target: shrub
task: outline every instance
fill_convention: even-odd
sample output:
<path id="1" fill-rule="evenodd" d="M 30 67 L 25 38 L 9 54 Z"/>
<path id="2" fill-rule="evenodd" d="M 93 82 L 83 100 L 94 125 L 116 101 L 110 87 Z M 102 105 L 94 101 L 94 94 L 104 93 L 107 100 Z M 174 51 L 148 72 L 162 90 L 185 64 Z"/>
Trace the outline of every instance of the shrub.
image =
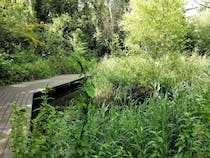
<path id="1" fill-rule="evenodd" d="M 69 157 L 73 158 L 84 157 L 163 157 L 209 157 L 210 150 L 209 115 L 210 102 L 209 98 L 210 90 L 209 78 L 210 70 L 207 58 L 194 55 L 186 57 L 177 54 L 165 55 L 158 60 L 153 58 L 149 55 L 144 55 L 124 57 L 104 58 L 92 72 L 92 79 L 85 84 L 83 89 L 70 103 L 69 107 L 60 108 L 53 107 L 47 103 L 48 98 L 46 95 L 42 96 L 43 102 L 38 115 L 33 121 L 32 128 L 32 132 L 27 133 L 27 136 L 21 135 L 20 130 L 23 126 L 20 122 L 23 115 L 17 115 L 21 118 L 15 117 L 18 123 L 13 122 L 14 126 L 12 133 L 13 139 L 13 147 L 18 157 Z M 95 86 L 96 96 L 94 97 L 93 83 Z M 22 152 L 16 152 L 22 148 L 26 149 Z M 16 133 L 20 134 L 20 140 Z M 19 125 L 22 127 L 14 128 Z M 140 98 L 142 94 L 144 98 Z"/>
<path id="2" fill-rule="evenodd" d="M 26 70 L 28 71 L 31 78 L 32 79 L 39 79 L 51 77 L 51 76 L 55 75 L 55 71 L 54 70 L 51 66 L 50 68 L 49 62 L 48 60 L 38 59 L 38 60 L 32 63 L 29 63 L 25 65 Z"/>
<path id="3" fill-rule="evenodd" d="M 38 58 L 38 57 L 35 53 L 35 48 L 31 47 L 29 48 L 25 48 L 25 49 L 21 47 L 17 46 L 19 47 L 16 47 L 15 53 L 10 55 L 10 57 L 16 65 L 17 64 L 25 64 L 36 61 Z"/>
<path id="4" fill-rule="evenodd" d="M 33 122 L 33 131 L 29 136 L 27 148 L 24 145 L 25 138 L 20 139 L 19 145 L 12 146 L 18 148 L 25 147 L 23 153 L 19 152 L 16 156 L 35 157 L 69 157 L 73 158 L 82 157 L 158 157 L 209 157 L 209 140 L 210 135 L 209 130 L 209 118 L 206 117 L 210 105 L 205 98 L 201 99 L 202 93 L 198 93 L 189 89 L 183 89 L 183 86 L 173 88 L 176 93 L 176 99 L 172 101 L 166 96 L 159 95 L 151 97 L 148 101 L 143 104 L 136 104 L 130 101 L 128 106 L 121 107 L 116 104 L 104 104 L 100 106 L 88 103 L 80 102 L 81 100 L 76 101 L 64 110 L 64 112 L 60 112 L 53 107 L 46 103 L 46 96 L 38 116 Z M 19 131 L 13 130 L 13 137 Z M 200 111 L 203 107 L 207 107 L 205 111 Z M 19 125 L 18 123 L 13 125 Z M 19 128 L 13 128 L 18 130 Z"/>
<path id="5" fill-rule="evenodd" d="M 28 127 L 30 126 L 27 126 L 29 122 L 28 123 L 29 117 L 26 113 L 27 109 L 24 107 L 18 107 L 18 106 L 14 104 L 12 107 L 12 115 L 10 119 L 11 126 L 12 128 L 12 132 L 10 135 L 12 144 L 11 145 L 14 153 L 14 157 L 17 158 L 21 156 L 21 157 L 25 157 L 26 156 L 25 152 L 25 148 L 27 148 L 28 136 L 29 136 Z"/>
<path id="6" fill-rule="evenodd" d="M 12 74 L 11 70 L 12 60 L 8 60 L 9 55 L 8 57 L 8 55 L 4 53 L 0 53 L 0 85 L 7 83 L 10 83 L 10 81 Z"/>
<path id="7" fill-rule="evenodd" d="M 155 91 L 161 92 L 167 95 L 172 95 L 172 88 L 178 84 L 183 83 L 183 86 L 190 85 L 193 89 L 197 89 L 199 91 L 204 91 L 209 92 L 210 89 L 209 84 L 209 74 L 210 68 L 208 63 L 208 59 L 204 57 L 200 57 L 195 54 L 189 57 L 185 57 L 180 55 L 175 54 L 171 55 L 166 55 L 158 59 L 154 59 L 149 55 L 142 54 L 138 56 L 132 56 L 117 58 L 118 57 L 111 58 L 107 57 L 98 64 L 97 68 L 92 71 L 93 81 L 96 87 L 96 99 L 101 101 L 108 100 L 122 101 L 124 97 L 124 101 L 128 100 L 128 98 L 143 101 L 155 93 Z"/>
<path id="8" fill-rule="evenodd" d="M 13 55 L 7 55 L 7 58 L 6 56 L 1 58 L 2 61 L 0 65 L 1 77 L 1 82 L 0 84 L 9 84 L 17 82 L 21 82 L 30 80 L 46 78 L 55 75 L 55 71 L 50 65 L 48 60 L 45 60 L 41 59 L 33 54 L 30 54 L 28 51 L 28 54 L 23 51 L 20 52 Z"/>
<path id="9" fill-rule="evenodd" d="M 81 71 L 79 64 L 76 62 L 73 56 L 59 56 L 55 57 L 57 56 L 49 58 L 50 65 L 54 70 L 56 73 L 57 74 L 66 74 L 70 73 L 68 74 L 75 73 L 80 73 Z"/>
<path id="10" fill-rule="evenodd" d="M 0 29 L 1 27 L 0 38 L 1 48 L 5 53 L 12 54 L 18 45 L 20 45 L 26 48 L 31 45 L 37 46 L 38 45 L 42 45 L 42 43 L 37 37 L 36 31 L 35 30 L 43 25 L 35 24 L 35 18 L 34 18 L 32 10 L 23 2 L 4 1 L 0 1 L 0 18 L 1 24 Z"/>
<path id="11" fill-rule="evenodd" d="M 64 14 L 59 17 L 55 18 L 52 19 L 52 23 L 47 25 L 42 29 L 40 31 L 40 38 L 44 43 L 45 44 L 40 47 L 39 46 L 37 53 L 45 57 L 57 55 L 62 55 L 71 54 L 73 51 L 72 46 L 70 41 L 72 28 L 74 30 L 73 22 L 70 16 L 65 14 Z"/>
<path id="12" fill-rule="evenodd" d="M 193 23 L 195 27 L 195 34 L 196 44 L 198 51 L 201 55 L 210 55 L 210 48 L 209 44 L 210 40 L 209 36 L 208 36 L 210 32 L 210 21 L 209 23 L 210 16 L 210 12 L 208 9 L 200 12 L 196 18 L 194 19 Z"/>

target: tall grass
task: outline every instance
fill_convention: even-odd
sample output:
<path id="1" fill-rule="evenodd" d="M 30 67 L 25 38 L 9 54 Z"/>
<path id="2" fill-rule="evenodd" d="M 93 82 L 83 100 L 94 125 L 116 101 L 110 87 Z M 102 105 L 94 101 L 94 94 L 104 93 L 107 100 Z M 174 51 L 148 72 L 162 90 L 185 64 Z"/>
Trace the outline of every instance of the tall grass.
<path id="1" fill-rule="evenodd" d="M 93 81 L 96 87 L 96 101 L 98 97 L 99 102 L 106 100 L 118 100 L 119 97 L 121 101 L 124 96 L 126 100 L 129 98 L 138 99 L 143 101 L 151 96 L 156 91 L 164 93 L 172 93 L 172 89 L 182 82 L 183 86 L 190 85 L 190 87 L 199 91 L 206 91 L 206 93 L 210 92 L 210 69 L 209 62 L 208 58 L 195 55 L 195 54 L 189 57 L 187 57 L 177 54 L 170 55 L 166 55 L 158 59 L 154 59 L 147 54 L 143 54 L 138 56 L 120 57 L 122 58 L 114 57 L 111 58 L 107 57 L 92 71 Z"/>
<path id="2" fill-rule="evenodd" d="M 140 105 L 126 106 L 122 108 L 115 104 L 103 104 L 100 108 L 96 105 L 83 103 L 72 105 L 63 112 L 59 112 L 53 107 L 46 105 L 42 108 L 40 114 L 34 122 L 33 131 L 29 136 L 28 144 L 24 154 L 28 157 L 76 157 L 134 157 L 153 157 L 157 158 L 179 157 L 192 158 L 190 157 L 202 158 L 209 157 L 210 150 L 209 113 L 210 103 L 201 99 L 196 92 L 188 90 L 176 89 L 176 99 L 172 101 L 167 96 L 154 96 L 147 101 Z M 88 106 L 88 111 L 85 115 L 82 110 L 84 106 Z M 20 142 L 20 146 L 25 145 Z M 203 110 L 204 106 L 206 110 Z"/>

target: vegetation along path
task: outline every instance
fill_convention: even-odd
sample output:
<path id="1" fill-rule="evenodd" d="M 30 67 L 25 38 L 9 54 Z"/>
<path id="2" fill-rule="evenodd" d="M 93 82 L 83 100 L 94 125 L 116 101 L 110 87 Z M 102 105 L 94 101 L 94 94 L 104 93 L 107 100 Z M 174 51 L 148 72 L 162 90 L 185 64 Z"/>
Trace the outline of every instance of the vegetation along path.
<path id="1" fill-rule="evenodd" d="M 78 79 L 79 75 L 75 74 L 71 74 L 69 75 L 64 75 L 58 76 L 51 78 L 42 80 L 38 80 L 30 82 L 23 82 L 23 83 L 0 87 L 0 158 L 4 157 L 8 157 L 6 151 L 8 144 L 8 136 L 10 132 L 10 126 L 8 122 L 8 121 L 11 116 L 11 109 L 12 103 L 16 103 L 17 105 L 30 107 L 28 108 L 31 109 L 33 98 L 33 94 L 36 92 L 43 90 L 47 85 L 50 87 L 54 87 L 71 82 Z"/>

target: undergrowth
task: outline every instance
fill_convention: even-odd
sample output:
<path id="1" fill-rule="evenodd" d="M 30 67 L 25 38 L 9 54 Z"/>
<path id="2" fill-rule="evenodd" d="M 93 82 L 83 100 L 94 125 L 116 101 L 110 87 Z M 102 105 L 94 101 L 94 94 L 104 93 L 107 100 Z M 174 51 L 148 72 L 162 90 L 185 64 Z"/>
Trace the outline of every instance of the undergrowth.
<path id="1" fill-rule="evenodd" d="M 93 157 L 97 158 L 102 157 L 116 157 L 143 158 L 147 157 L 152 158 L 166 158 L 170 157 L 177 158 L 203 158 L 210 157 L 210 123 L 209 69 L 208 58 L 195 56 L 188 57 L 168 55 L 159 59 L 154 59 L 149 56 L 144 56 L 121 58 L 105 58 L 93 71 L 91 81 L 85 84 L 79 95 L 73 99 L 69 106 L 65 108 L 61 111 L 48 104 L 48 96 L 42 97 L 43 101 L 39 114 L 33 122 L 31 132 L 22 132 L 28 130 L 24 128 L 25 124 L 20 121 L 25 119 L 22 110 L 15 109 L 13 118 L 12 143 L 15 157 L 29 157 L 33 158 L 37 157 L 46 158 L 44 157 L 56 158 L 60 157 L 73 158 Z M 147 94 L 140 100 L 137 96 Z"/>
<path id="2" fill-rule="evenodd" d="M 199 56 L 195 54 L 189 57 L 181 55 L 176 53 L 168 54 L 162 57 L 155 59 L 151 57 L 148 53 L 142 54 L 137 56 L 119 57 L 107 57 L 102 60 L 98 65 L 91 73 L 93 77 L 93 82 L 96 88 L 96 94 L 95 99 L 97 102 L 112 101 L 117 102 L 117 104 L 125 104 L 129 100 L 137 100 L 143 102 L 151 97 L 154 93 L 159 92 L 167 95 L 171 98 L 173 96 L 172 92 L 173 88 L 177 86 L 177 84 L 182 84 L 184 87 L 190 85 L 190 87 L 197 91 L 205 91 L 207 95 L 210 90 L 210 71 L 209 60 L 208 58 Z"/>

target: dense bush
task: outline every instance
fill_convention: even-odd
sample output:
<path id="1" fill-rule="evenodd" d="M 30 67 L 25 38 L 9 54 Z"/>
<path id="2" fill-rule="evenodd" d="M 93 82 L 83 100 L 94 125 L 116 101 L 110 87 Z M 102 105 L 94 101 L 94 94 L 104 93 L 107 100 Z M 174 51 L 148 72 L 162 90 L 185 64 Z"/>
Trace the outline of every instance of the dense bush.
<path id="1" fill-rule="evenodd" d="M 1 28 L 0 37 L 0 85 L 37 79 L 44 78 L 65 73 L 81 73 L 81 68 L 73 56 L 78 56 L 83 59 L 85 63 L 87 58 L 87 60 L 92 60 L 96 55 L 90 52 L 94 52 L 89 50 L 85 40 L 83 32 L 77 27 L 76 22 L 77 21 L 67 14 L 63 14 L 58 17 L 51 17 L 51 22 L 47 24 L 42 23 L 38 24 L 37 20 L 34 16 L 34 11 L 25 1 L 15 2 L 5 1 L 0 3 L 0 30 Z"/>
<path id="2" fill-rule="evenodd" d="M 194 34 L 196 41 L 196 47 L 198 52 L 202 55 L 210 55 L 210 48 L 209 44 L 210 40 L 209 36 L 210 30 L 210 11 L 208 10 L 204 10 L 200 12 L 194 20 L 193 23 L 195 27 L 195 36 Z"/>
<path id="3" fill-rule="evenodd" d="M 72 46 L 70 41 L 72 30 L 75 30 L 73 23 L 73 21 L 70 16 L 65 14 L 58 17 L 52 19 L 52 23 L 47 24 L 44 28 L 45 29 L 41 29 L 39 34 L 40 36 L 40 40 L 44 42 L 44 44 L 37 49 L 37 53 L 45 57 L 56 55 L 64 55 L 71 54 L 73 51 Z"/>
<path id="4" fill-rule="evenodd" d="M 79 65 L 75 60 L 73 56 L 71 57 L 52 57 L 49 59 L 50 65 L 54 70 L 55 70 L 56 74 L 61 74 L 76 73 L 76 72 L 79 73 L 81 72 L 81 69 Z"/>
<path id="5" fill-rule="evenodd" d="M 16 3 L 8 1 L 1 1 L 0 4 L 0 21 L 1 27 L 0 25 L 1 30 L 0 35 L 0 42 L 1 50 L 5 52 L 6 53 L 11 54 L 16 53 L 15 50 L 17 46 L 29 47 L 27 46 L 32 45 L 36 46 L 42 44 L 41 41 L 38 40 L 37 35 L 35 31 L 38 27 L 42 27 L 42 25 L 37 24 L 36 21 L 35 17 L 34 17 L 31 9 L 22 3 Z"/>
<path id="6" fill-rule="evenodd" d="M 8 56 L 9 55 L 1 53 L 0 56 L 0 75 L 1 81 L 0 79 L 0 84 L 2 84 L 6 81 L 3 80 L 9 80 L 11 78 L 11 74 L 10 70 L 11 62 L 12 62 L 11 60 L 7 60 Z"/>
<path id="7" fill-rule="evenodd" d="M 36 79 L 36 77 L 30 75 L 28 68 L 25 67 L 29 62 L 34 63 L 39 57 L 35 55 L 35 48 L 39 45 L 44 44 L 38 39 L 38 35 L 36 33 L 36 29 L 43 27 L 41 24 L 37 24 L 35 18 L 31 9 L 23 2 L 19 3 L 15 3 L 8 1 L 2 1 L 0 4 L 0 19 L 1 23 L 0 42 L 0 54 L 1 58 L 0 67 L 1 76 L 0 80 L 0 84 L 10 84 L 14 82 L 18 82 L 32 79 Z"/>
<path id="8" fill-rule="evenodd" d="M 209 157 L 209 139 L 210 135 L 209 131 L 208 116 L 209 102 L 207 102 L 197 93 L 189 89 L 185 90 L 177 88 L 176 91 L 176 100 L 171 101 L 166 97 L 153 97 L 147 102 L 141 105 L 130 102 L 129 107 L 119 108 L 118 106 L 111 104 L 100 107 L 91 104 L 87 105 L 82 103 L 76 105 L 70 108 L 67 108 L 65 112 L 58 112 L 55 108 L 45 104 L 35 122 L 34 120 L 33 133 L 28 133 L 29 139 L 23 136 L 23 142 L 30 144 L 22 150 L 17 150 L 25 145 L 20 141 L 14 146 L 16 157 L 66 157 L 140 157 L 198 157 Z M 84 106 L 88 106 L 88 111 L 86 115 L 83 111 Z"/>
<path id="9" fill-rule="evenodd" d="M 101 61 L 93 72 L 93 81 L 96 87 L 96 99 L 103 102 L 104 99 L 109 101 L 111 100 L 120 101 L 125 101 L 129 98 L 134 100 L 138 99 L 143 102 L 147 98 L 154 94 L 155 91 L 160 92 L 167 95 L 172 95 L 174 86 L 175 88 L 177 84 L 183 84 L 183 86 L 190 85 L 193 89 L 197 89 L 199 92 L 204 90 L 210 92 L 209 81 L 210 68 L 208 59 L 204 57 L 200 57 L 195 54 L 189 57 L 182 56 L 175 53 L 171 55 L 166 55 L 158 59 L 154 59 L 149 55 L 145 53 L 138 56 L 133 56 L 118 58 L 119 57 L 106 58 Z"/>

